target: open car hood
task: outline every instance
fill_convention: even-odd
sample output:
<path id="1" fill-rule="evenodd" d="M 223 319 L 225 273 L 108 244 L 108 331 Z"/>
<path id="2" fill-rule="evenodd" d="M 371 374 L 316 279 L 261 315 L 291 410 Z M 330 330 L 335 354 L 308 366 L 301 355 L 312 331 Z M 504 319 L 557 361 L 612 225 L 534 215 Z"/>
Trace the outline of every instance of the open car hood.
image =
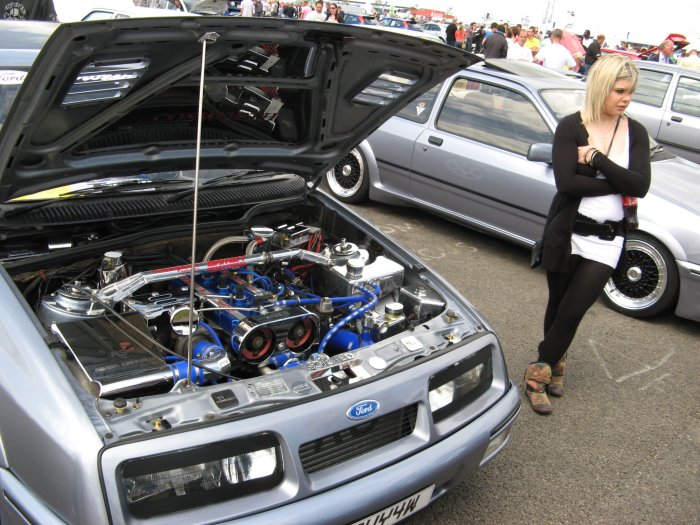
<path id="1" fill-rule="evenodd" d="M 98 178 L 151 172 L 163 169 L 195 169 L 202 57 L 206 57 L 200 151 L 200 168 L 243 168 L 294 172 L 312 181 L 334 165 L 342 156 L 419 93 L 479 59 L 458 49 L 404 35 L 359 27 L 292 20 L 231 17 L 160 18 L 156 19 L 126 19 L 61 25 L 47 42 L 22 86 L 0 134 L 0 202 L 49 188 Z"/>

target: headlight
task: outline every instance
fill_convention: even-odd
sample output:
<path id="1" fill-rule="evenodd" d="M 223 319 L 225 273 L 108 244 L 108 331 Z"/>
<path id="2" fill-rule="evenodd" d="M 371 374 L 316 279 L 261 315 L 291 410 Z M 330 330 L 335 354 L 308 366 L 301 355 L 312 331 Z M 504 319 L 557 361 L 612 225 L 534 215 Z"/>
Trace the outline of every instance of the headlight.
<path id="1" fill-rule="evenodd" d="M 281 450 L 277 438 L 270 434 L 261 434 L 159 455 L 144 457 L 124 462 L 121 467 L 122 482 L 126 503 L 131 513 L 140 518 L 145 518 L 203 505 L 227 500 L 271 489 L 282 481 L 283 469 Z"/>
<path id="2" fill-rule="evenodd" d="M 484 348 L 472 357 L 456 363 L 450 367 L 432 376 L 429 381 L 429 402 L 434 421 L 437 422 L 450 416 L 471 402 L 488 389 L 492 383 L 491 352 L 490 348 Z"/>

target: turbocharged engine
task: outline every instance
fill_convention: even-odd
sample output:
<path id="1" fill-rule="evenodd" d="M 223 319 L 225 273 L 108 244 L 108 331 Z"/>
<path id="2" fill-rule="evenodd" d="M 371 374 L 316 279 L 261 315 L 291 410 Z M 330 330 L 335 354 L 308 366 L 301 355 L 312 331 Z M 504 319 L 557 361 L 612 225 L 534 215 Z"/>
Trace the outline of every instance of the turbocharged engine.
<path id="1" fill-rule="evenodd" d="M 275 228 L 253 228 L 244 235 L 222 238 L 209 249 L 202 262 L 131 272 L 128 257 L 117 251 L 107 252 L 96 270 L 96 282 L 69 281 L 40 301 L 39 318 L 63 343 L 85 377 L 97 390 L 97 396 L 108 398 L 166 390 L 185 378 L 200 386 L 271 373 L 373 344 L 404 331 L 408 325 L 437 315 L 445 304 L 434 292 L 419 285 L 404 285 L 404 266 L 381 254 L 373 253 L 342 238 L 330 243 L 320 229 L 300 224 Z M 240 253 L 221 259 L 212 258 L 220 250 L 240 247 Z"/>

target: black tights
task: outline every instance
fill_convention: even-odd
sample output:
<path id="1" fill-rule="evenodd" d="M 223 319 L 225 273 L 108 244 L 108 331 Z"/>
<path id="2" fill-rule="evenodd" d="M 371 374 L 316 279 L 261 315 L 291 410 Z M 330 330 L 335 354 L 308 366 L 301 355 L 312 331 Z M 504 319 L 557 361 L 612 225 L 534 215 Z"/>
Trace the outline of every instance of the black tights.
<path id="1" fill-rule="evenodd" d="M 539 355 L 538 361 L 547 363 L 554 366 L 567 351 L 574 337 L 578 327 L 584 315 L 597 299 L 613 271 L 610 266 L 575 255 L 570 256 L 569 271 L 564 273 L 547 272 L 547 277 L 549 292 L 549 298 L 544 320 L 544 339 L 539 345 L 538 351 Z"/>

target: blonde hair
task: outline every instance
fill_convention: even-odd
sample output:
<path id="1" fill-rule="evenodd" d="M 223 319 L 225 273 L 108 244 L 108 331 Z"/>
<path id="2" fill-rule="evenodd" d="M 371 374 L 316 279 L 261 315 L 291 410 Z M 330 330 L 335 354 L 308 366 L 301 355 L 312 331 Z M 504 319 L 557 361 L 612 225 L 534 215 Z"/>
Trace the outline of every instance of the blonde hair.
<path id="1" fill-rule="evenodd" d="M 606 99 L 613 89 L 615 83 L 620 80 L 626 80 L 630 82 L 632 92 L 636 89 L 638 81 L 638 69 L 631 59 L 623 55 L 611 54 L 600 57 L 592 66 L 587 75 L 584 106 L 581 112 L 583 123 L 586 125 L 593 121 L 599 120 L 602 116 Z"/>

